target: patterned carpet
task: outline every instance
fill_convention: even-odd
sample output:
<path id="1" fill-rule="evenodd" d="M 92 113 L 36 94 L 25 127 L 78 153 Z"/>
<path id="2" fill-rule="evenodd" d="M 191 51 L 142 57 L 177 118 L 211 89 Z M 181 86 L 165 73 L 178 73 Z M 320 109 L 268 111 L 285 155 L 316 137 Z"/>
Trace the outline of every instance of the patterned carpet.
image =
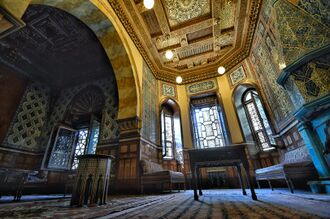
<path id="1" fill-rule="evenodd" d="M 111 199 L 107 205 L 95 207 L 73 208 L 69 207 L 69 199 L 62 199 L 42 201 L 35 201 L 15 203 L 0 204 L 0 218 L 103 218 L 192 218 L 251 218 L 330 218 L 330 195 L 315 195 L 311 193 L 303 192 L 299 192 L 291 194 L 285 190 L 276 190 L 272 192 L 265 189 L 261 190 L 257 190 L 258 201 L 254 201 L 248 196 L 241 195 L 241 191 L 236 189 L 229 190 L 208 190 L 204 191 L 204 195 L 200 197 L 200 201 L 194 201 L 192 191 L 159 195 L 137 196 L 110 196 Z"/>

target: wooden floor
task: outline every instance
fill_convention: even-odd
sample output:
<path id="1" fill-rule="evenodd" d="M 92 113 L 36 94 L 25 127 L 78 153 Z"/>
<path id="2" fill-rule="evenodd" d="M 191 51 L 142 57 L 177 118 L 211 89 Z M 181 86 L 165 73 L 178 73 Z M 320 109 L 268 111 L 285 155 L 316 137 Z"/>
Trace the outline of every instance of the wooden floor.
<path id="1" fill-rule="evenodd" d="M 205 190 L 204 195 L 200 197 L 200 201 L 194 201 L 192 191 L 154 195 L 111 196 L 108 204 L 103 206 L 93 207 L 73 208 L 69 207 L 69 199 L 61 199 L 14 203 L 0 204 L 0 218 L 99 218 L 103 219 L 110 218 L 202 218 L 289 218 L 330 218 L 330 195 L 316 195 L 311 193 L 299 191 L 294 194 L 289 193 L 287 190 L 279 190 L 271 191 L 267 189 L 257 190 L 258 201 L 253 201 L 250 196 L 243 196 L 240 190 L 234 189 L 229 190 Z"/>

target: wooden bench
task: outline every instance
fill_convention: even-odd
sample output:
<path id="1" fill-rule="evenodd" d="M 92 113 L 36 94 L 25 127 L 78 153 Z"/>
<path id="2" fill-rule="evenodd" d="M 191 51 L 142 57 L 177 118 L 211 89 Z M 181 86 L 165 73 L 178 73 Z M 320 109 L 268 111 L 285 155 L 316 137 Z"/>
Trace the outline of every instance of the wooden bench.
<path id="1" fill-rule="evenodd" d="M 297 179 L 302 180 L 306 180 L 306 182 L 317 177 L 317 173 L 311 160 L 308 152 L 306 146 L 301 146 L 301 147 L 288 151 L 283 154 L 280 159 L 281 160 L 280 164 L 275 165 L 255 170 L 256 178 L 259 189 L 260 187 L 259 181 L 264 180 L 268 181 L 269 186 L 273 191 L 273 188 L 271 184 L 271 180 L 285 180 L 289 189 L 293 194 L 294 186 L 292 180 Z"/>
<path id="2" fill-rule="evenodd" d="M 185 191 L 185 181 L 184 174 L 180 172 L 177 172 L 163 169 L 163 168 L 160 164 L 145 160 L 141 160 L 140 165 L 142 173 L 141 178 L 141 193 L 143 193 L 144 187 L 144 186 L 149 185 L 159 185 L 163 188 L 164 183 L 165 184 L 169 184 L 170 191 L 172 191 L 172 185 L 175 184 L 182 184 Z"/>

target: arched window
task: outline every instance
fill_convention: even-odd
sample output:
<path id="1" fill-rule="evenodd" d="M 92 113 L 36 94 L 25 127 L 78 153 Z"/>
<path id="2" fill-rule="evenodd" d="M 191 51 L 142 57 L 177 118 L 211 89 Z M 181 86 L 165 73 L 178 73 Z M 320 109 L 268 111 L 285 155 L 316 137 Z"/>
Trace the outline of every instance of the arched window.
<path id="1" fill-rule="evenodd" d="M 270 124 L 267 118 L 265 111 L 258 94 L 255 90 L 250 89 L 245 92 L 242 99 L 242 103 L 243 103 L 248 120 L 251 129 L 254 137 L 258 145 L 260 150 L 265 151 L 270 150 L 275 148 L 271 145 L 276 143 L 275 142 L 272 136 L 272 130 L 270 126 Z"/>
<path id="2" fill-rule="evenodd" d="M 181 132 L 181 128 L 180 113 L 176 104 L 173 100 L 169 99 L 165 103 L 161 105 L 160 119 L 161 123 L 161 142 L 163 149 L 163 157 L 166 159 L 175 159 L 181 163 L 183 162 L 182 139 Z"/>
<path id="3" fill-rule="evenodd" d="M 95 154 L 100 132 L 100 123 L 102 115 L 102 110 L 105 103 L 105 99 L 102 90 L 97 87 L 92 86 L 86 88 L 76 95 L 68 108 L 63 124 L 59 125 L 53 134 L 51 144 L 52 148 L 48 160 L 48 168 L 55 169 L 65 169 L 63 170 L 76 169 L 78 166 L 78 156 L 85 154 Z"/>
<path id="4" fill-rule="evenodd" d="M 218 104 L 218 100 L 216 96 L 212 96 L 192 99 L 191 102 L 191 115 L 194 133 L 194 144 L 196 148 L 211 148 L 224 146 L 229 144 L 225 119 L 223 112 L 220 105 Z"/>

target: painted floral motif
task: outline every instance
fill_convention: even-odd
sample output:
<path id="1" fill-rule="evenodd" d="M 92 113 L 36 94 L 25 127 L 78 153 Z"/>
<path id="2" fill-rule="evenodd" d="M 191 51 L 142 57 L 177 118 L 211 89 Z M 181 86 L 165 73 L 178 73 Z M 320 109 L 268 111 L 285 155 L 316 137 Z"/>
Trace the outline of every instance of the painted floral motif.
<path id="1" fill-rule="evenodd" d="M 166 96 L 175 97 L 175 90 L 174 86 L 172 86 L 168 84 L 165 84 L 165 82 L 162 86 L 162 92 L 163 96 Z"/>
<path id="2" fill-rule="evenodd" d="M 232 85 L 233 85 L 245 79 L 246 77 L 246 75 L 244 71 L 243 66 L 240 66 L 237 70 L 233 71 L 230 75 L 230 77 Z"/>

